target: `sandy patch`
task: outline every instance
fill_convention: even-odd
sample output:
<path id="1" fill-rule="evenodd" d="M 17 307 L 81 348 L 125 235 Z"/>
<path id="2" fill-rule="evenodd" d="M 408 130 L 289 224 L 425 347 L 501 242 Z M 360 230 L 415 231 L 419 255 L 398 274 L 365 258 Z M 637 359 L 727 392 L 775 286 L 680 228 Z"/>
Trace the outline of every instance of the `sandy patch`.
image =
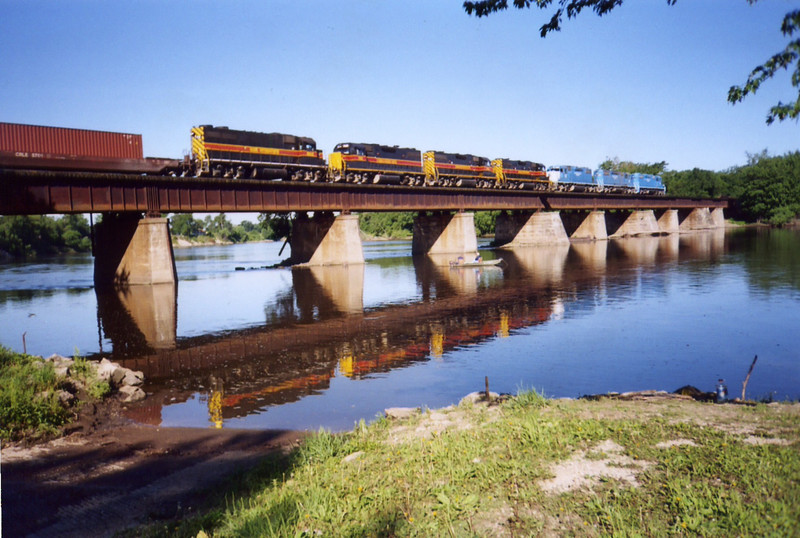
<path id="1" fill-rule="evenodd" d="M 661 442 L 655 445 L 656 448 L 665 449 L 678 446 L 690 446 L 694 447 L 699 446 L 694 441 L 687 439 L 675 439 L 672 440 Z"/>
<path id="2" fill-rule="evenodd" d="M 775 438 L 770 438 L 751 436 L 749 436 L 743 440 L 744 443 L 752 445 L 779 445 L 784 446 L 789 445 L 793 442 L 787 439 Z"/>
<path id="3" fill-rule="evenodd" d="M 647 468 L 651 462 L 637 461 L 623 454 L 624 448 L 610 440 L 605 440 L 590 450 L 577 452 L 569 460 L 553 465 L 550 470 L 555 476 L 551 479 L 540 482 L 542 490 L 550 494 L 556 494 L 592 486 L 598 483 L 601 479 L 608 478 L 623 482 L 634 488 L 639 485 L 636 477 L 637 473 Z"/>
<path id="4" fill-rule="evenodd" d="M 403 421 L 389 431 L 387 440 L 389 444 L 395 445 L 415 440 L 428 439 L 448 431 L 462 431 L 474 428 L 476 419 L 482 423 L 491 422 L 500 411 L 498 407 L 486 407 L 476 414 L 474 408 L 468 409 L 453 406 L 433 411 L 429 411 L 420 415 L 419 421 Z"/>

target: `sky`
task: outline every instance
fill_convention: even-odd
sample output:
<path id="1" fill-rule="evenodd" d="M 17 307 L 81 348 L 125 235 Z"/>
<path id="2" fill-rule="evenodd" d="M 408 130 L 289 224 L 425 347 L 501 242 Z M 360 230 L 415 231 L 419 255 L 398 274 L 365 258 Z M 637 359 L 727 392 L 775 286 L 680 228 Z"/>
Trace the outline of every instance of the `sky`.
<path id="1" fill-rule="evenodd" d="M 798 0 L 762 0 L 751 6 L 746 0 L 680 0 L 672 7 L 664 0 L 629 0 L 602 19 L 590 11 L 564 23 L 562 31 L 541 39 L 538 29 L 551 15 L 538 9 L 512 10 L 481 19 L 465 14 L 461 0 L 260 0 L 256 1 L 84 0 L 0 0 L 0 121 L 142 134 L 146 156 L 180 157 L 188 151 L 191 126 L 210 124 L 238 129 L 310 136 L 327 155 L 338 142 L 371 142 L 410 147 L 596 168 L 606 158 L 646 162 L 667 161 L 669 170 L 700 169 L 721 170 L 747 163 L 747 153 L 782 154 L 800 149 L 800 124 L 794 121 L 765 125 L 769 106 L 798 97 L 786 71 L 764 84 L 756 95 L 732 107 L 726 99 L 729 86 L 743 84 L 752 69 L 787 46 L 779 27 L 786 12 L 800 8 Z"/>

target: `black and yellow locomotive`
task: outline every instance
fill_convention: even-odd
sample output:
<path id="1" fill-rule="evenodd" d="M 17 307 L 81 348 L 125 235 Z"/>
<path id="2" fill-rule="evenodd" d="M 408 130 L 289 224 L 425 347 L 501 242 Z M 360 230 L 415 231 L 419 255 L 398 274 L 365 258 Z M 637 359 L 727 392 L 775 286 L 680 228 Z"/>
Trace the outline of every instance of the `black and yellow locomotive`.
<path id="1" fill-rule="evenodd" d="M 422 185 L 424 178 L 421 165 L 421 152 L 414 148 L 402 148 L 398 146 L 389 146 L 377 144 L 355 143 L 340 143 L 335 146 L 333 151 L 328 157 L 328 180 L 336 182 L 365 183 L 377 183 L 397 185 Z"/>
<path id="2" fill-rule="evenodd" d="M 327 169 L 321 150 L 317 150 L 315 139 L 278 133 L 265 133 L 235 130 L 224 127 L 206 125 L 192 128 L 192 144 L 191 173 L 196 176 L 210 176 L 214 177 L 319 181 L 325 180 Z"/>

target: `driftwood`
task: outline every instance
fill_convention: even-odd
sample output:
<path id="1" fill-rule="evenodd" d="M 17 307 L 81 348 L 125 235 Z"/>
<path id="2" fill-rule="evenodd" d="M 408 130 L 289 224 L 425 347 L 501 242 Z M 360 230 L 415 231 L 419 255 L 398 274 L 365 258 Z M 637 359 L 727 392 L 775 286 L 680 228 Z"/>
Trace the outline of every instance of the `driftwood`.
<path id="1" fill-rule="evenodd" d="M 749 370 L 743 383 L 742 389 L 741 400 L 744 401 L 746 400 L 745 396 L 747 384 L 748 384 L 750 377 L 752 373 L 758 357 L 756 354 L 750 366 Z"/>

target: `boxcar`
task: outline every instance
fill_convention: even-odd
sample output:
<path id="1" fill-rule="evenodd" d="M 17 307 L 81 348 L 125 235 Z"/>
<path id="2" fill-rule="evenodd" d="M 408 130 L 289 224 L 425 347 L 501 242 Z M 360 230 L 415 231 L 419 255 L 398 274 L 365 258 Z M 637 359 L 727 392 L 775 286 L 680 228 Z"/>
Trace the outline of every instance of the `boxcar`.
<path id="1" fill-rule="evenodd" d="M 53 170 L 134 173 L 162 173 L 178 170 L 180 160 L 143 158 L 142 136 L 137 134 L 8 123 L 0 123 L 0 167 Z"/>

